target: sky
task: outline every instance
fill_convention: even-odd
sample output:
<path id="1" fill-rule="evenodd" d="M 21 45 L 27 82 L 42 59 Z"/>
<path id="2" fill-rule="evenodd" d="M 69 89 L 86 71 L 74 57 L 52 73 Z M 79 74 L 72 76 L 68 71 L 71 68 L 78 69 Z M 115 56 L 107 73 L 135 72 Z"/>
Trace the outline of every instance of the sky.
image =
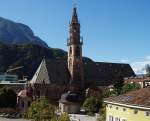
<path id="1" fill-rule="evenodd" d="M 38 36 L 43 40 L 51 47 L 56 48 L 60 48 L 67 51 L 66 41 L 69 36 L 69 22 L 71 19 L 73 6 L 76 3 L 79 18 L 81 26 L 81 35 L 84 39 L 83 51 L 83 55 L 92 59 L 95 61 L 103 62 L 126 63 L 130 63 L 136 73 L 146 73 L 144 68 L 146 64 L 150 64 L 150 4 L 150 0 L 0 0 L 0 16 L 17 22 L 25 24 L 32 28 L 36 36 Z"/>

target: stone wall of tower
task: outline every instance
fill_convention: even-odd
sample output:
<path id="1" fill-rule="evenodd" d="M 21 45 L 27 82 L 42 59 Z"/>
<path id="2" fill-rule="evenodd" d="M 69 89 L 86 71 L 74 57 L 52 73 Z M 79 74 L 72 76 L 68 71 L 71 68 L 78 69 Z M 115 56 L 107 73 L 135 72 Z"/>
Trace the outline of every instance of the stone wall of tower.
<path id="1" fill-rule="evenodd" d="M 70 82 L 71 86 L 75 86 L 73 85 L 80 87 L 82 86 L 83 88 L 84 82 L 83 68 L 82 55 L 82 44 L 83 44 L 81 40 L 80 42 L 80 22 L 79 24 L 77 15 L 76 11 L 76 8 L 74 8 L 72 19 L 70 26 L 70 36 L 68 40 L 68 67 L 70 74 Z"/>

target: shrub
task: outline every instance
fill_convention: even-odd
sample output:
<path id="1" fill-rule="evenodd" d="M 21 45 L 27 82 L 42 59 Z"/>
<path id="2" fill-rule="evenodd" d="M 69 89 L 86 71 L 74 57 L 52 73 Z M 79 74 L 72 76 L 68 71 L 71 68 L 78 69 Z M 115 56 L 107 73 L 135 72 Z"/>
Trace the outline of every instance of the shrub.
<path id="1" fill-rule="evenodd" d="M 102 104 L 102 101 L 99 99 L 94 98 L 96 97 L 91 97 L 87 98 L 83 104 L 83 108 L 84 108 L 88 115 L 94 115 L 94 113 L 98 111 Z"/>

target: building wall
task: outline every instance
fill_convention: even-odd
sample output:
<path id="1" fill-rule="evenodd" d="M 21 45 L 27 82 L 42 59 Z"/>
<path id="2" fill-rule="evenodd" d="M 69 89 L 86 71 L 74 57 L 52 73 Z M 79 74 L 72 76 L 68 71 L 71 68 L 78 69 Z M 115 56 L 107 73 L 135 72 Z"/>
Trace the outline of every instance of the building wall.
<path id="1" fill-rule="evenodd" d="M 119 106 L 110 104 L 107 104 L 106 107 L 106 121 L 150 121 L 150 109 L 149 111 L 138 109 L 134 109 L 126 107 Z M 149 112 L 149 116 L 146 116 L 146 112 Z M 109 119 L 112 115 L 113 119 L 114 120 Z M 118 120 L 114 118 L 118 117 L 119 118 Z M 138 111 L 136 114 L 133 112 Z"/>
<path id="2" fill-rule="evenodd" d="M 60 99 L 62 94 L 66 92 L 67 92 L 68 88 L 67 86 L 60 85 L 46 84 L 36 84 L 32 86 L 33 90 L 33 97 L 34 99 L 42 97 L 47 97 L 50 103 L 56 103 L 57 101 L 57 104 L 59 99 Z"/>
<path id="3" fill-rule="evenodd" d="M 62 114 L 63 112 L 74 113 L 79 113 L 80 111 L 81 105 L 78 103 L 67 104 L 65 103 L 59 103 L 59 108 Z"/>
<path id="4" fill-rule="evenodd" d="M 28 106 L 29 108 L 32 101 L 32 99 L 28 97 L 24 98 L 20 98 L 20 96 L 17 103 L 18 103 L 19 112 L 21 113 L 25 113 L 28 109 Z"/>

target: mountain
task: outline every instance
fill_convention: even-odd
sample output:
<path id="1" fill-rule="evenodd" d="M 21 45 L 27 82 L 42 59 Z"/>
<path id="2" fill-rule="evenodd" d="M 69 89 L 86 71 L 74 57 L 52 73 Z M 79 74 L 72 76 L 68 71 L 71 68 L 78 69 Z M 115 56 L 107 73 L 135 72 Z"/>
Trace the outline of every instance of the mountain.
<path id="1" fill-rule="evenodd" d="M 42 40 L 38 37 L 34 35 L 33 31 L 26 25 L 25 25 L 21 23 L 17 23 L 7 19 L 0 17 L 0 41 L 1 43 L 10 44 L 19 44 L 17 45 L 26 44 L 36 44 L 41 46 L 48 47 L 48 45 Z"/>
<path id="2" fill-rule="evenodd" d="M 39 45 L 33 44 L 15 45 L 14 44 L 10 45 L 5 44 L 1 43 L 0 44 L 0 74 L 2 74 L 6 72 L 7 70 L 22 66 L 24 67 L 15 71 L 11 72 L 12 73 L 19 75 L 20 80 L 23 76 L 23 75 L 28 76 L 29 79 L 31 79 L 36 70 L 44 57 L 45 58 L 48 60 L 57 59 L 63 60 L 67 60 L 67 52 L 63 50 L 55 48 L 47 48 Z M 83 61 L 88 62 L 93 62 L 92 60 L 84 56 Z"/>
<path id="3" fill-rule="evenodd" d="M 52 48 L 48 48 L 35 44 L 16 45 L 8 45 L 0 43 L 0 74 L 6 73 L 5 72 L 9 69 L 10 69 L 18 67 L 23 66 L 23 68 L 12 72 L 19 75 L 19 76 L 21 79 L 23 75 L 25 75 L 29 77 L 29 79 L 32 77 L 36 70 L 39 65 L 44 57 L 47 59 L 66 59 L 68 53 L 60 49 Z"/>

